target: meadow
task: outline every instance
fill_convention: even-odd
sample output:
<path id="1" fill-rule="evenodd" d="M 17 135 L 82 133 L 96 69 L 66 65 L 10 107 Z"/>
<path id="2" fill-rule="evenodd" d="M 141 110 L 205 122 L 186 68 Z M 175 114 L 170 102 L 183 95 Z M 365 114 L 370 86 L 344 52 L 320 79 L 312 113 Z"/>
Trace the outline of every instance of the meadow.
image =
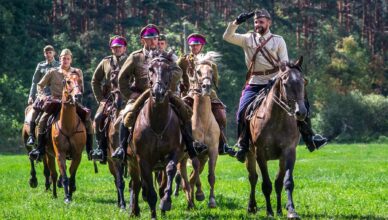
<path id="1" fill-rule="evenodd" d="M 294 175 L 295 186 L 294 193 L 294 201 L 296 205 L 296 210 L 302 219 L 388 219 L 388 146 L 381 144 L 353 144 L 349 145 L 328 145 L 318 151 L 311 153 L 303 146 L 299 146 L 297 150 L 297 159 Z M 63 189 L 58 189 L 58 198 L 53 200 L 51 191 L 45 191 L 42 163 L 37 166 L 38 188 L 32 188 L 28 185 L 29 173 L 29 162 L 26 155 L 0 155 L 0 219 L 128 219 L 128 208 L 129 200 L 128 185 L 129 179 L 126 179 L 126 192 L 127 210 L 121 212 L 116 205 L 116 195 L 114 183 L 106 165 L 99 165 L 99 174 L 94 174 L 93 165 L 84 154 L 77 176 L 77 190 L 74 194 L 72 203 L 67 205 L 63 201 L 64 196 Z M 228 156 L 220 156 L 217 164 L 215 193 L 218 207 L 212 210 L 207 207 L 208 186 L 207 181 L 207 171 L 201 175 L 206 197 L 205 201 L 195 203 L 197 208 L 190 211 L 186 209 L 187 204 L 183 193 L 173 199 L 172 210 L 162 217 L 158 211 L 158 219 L 262 219 L 266 216 L 264 198 L 261 191 L 261 178 L 259 178 L 256 195 L 259 211 L 255 215 L 247 213 L 246 209 L 248 204 L 249 188 L 248 174 L 243 164 Z M 137 219 L 150 219 L 150 214 L 147 203 L 140 199 L 141 216 Z M 277 161 L 270 161 L 270 174 L 273 182 L 277 171 Z M 277 207 L 274 190 L 271 197 L 273 208 Z M 283 190 L 283 207 L 285 206 L 286 196 Z M 280 217 L 275 215 L 275 219 L 285 219 Z"/>

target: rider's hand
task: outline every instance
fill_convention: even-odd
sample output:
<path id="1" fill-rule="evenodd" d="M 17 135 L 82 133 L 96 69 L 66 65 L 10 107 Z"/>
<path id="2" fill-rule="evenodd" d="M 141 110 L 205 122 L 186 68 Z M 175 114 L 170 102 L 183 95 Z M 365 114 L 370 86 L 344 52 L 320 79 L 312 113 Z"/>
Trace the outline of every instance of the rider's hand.
<path id="1" fill-rule="evenodd" d="M 29 97 L 28 100 L 28 105 L 30 105 L 34 103 L 34 101 L 32 97 Z"/>
<path id="2" fill-rule="evenodd" d="M 244 13 L 246 12 L 242 13 L 236 18 L 235 23 L 236 24 L 238 25 L 244 22 L 250 18 L 254 16 L 254 12 Z"/>

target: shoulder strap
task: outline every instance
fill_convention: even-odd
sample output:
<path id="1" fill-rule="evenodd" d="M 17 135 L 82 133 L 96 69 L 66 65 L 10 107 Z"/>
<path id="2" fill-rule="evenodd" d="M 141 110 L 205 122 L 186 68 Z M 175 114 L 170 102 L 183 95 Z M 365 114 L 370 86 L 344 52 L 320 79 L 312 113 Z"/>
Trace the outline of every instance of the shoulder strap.
<path id="1" fill-rule="evenodd" d="M 257 47 L 255 52 L 250 62 L 250 64 L 247 75 L 246 80 L 248 80 L 253 71 L 253 67 L 258 53 L 269 41 L 271 38 L 272 40 L 273 35 L 270 35 L 270 37 L 264 41 Z"/>

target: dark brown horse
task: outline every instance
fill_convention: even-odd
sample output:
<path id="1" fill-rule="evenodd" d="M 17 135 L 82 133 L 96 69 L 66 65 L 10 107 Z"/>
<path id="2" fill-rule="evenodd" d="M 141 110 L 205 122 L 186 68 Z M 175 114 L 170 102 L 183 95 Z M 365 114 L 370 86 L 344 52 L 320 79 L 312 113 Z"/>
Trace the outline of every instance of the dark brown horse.
<path id="1" fill-rule="evenodd" d="M 133 132 L 133 138 L 128 149 L 130 167 L 131 183 L 131 201 L 132 215 L 139 215 L 140 213 L 138 202 L 138 197 L 141 185 L 143 192 L 143 196 L 148 203 L 151 210 L 151 217 L 156 220 L 156 209 L 157 195 L 153 183 L 153 171 L 158 167 L 165 169 L 167 176 L 167 183 L 160 202 L 160 207 L 163 213 L 171 209 L 171 199 L 173 178 L 177 169 L 177 162 L 181 160 L 185 154 L 181 135 L 179 118 L 170 105 L 168 91 L 170 82 L 172 78 L 172 61 L 170 57 L 162 56 L 156 56 L 150 63 L 149 69 L 150 97 L 140 112 L 135 124 Z M 186 173 L 182 171 L 182 176 L 187 187 L 189 187 Z M 190 204 L 191 199 L 187 193 Z"/>
<path id="2" fill-rule="evenodd" d="M 307 111 L 304 102 L 304 79 L 301 71 L 302 57 L 294 64 L 287 64 L 277 75 L 273 86 L 259 108 L 254 113 L 253 117 L 250 121 L 250 130 L 252 144 L 248 158 L 247 166 L 251 188 L 248 211 L 254 213 L 257 211 L 255 195 L 255 189 L 258 177 L 256 170 L 256 161 L 258 164 L 263 178 L 262 189 L 266 202 L 266 210 L 268 216 L 273 216 L 273 210 L 271 206 L 270 197 L 272 190 L 272 184 L 269 176 L 267 164 L 267 160 L 279 160 L 279 170 L 275 182 L 275 188 L 277 200 L 277 214 L 282 215 L 281 196 L 283 185 L 287 194 L 287 201 L 286 208 L 288 213 L 287 216 L 290 219 L 297 219 L 300 217 L 296 213 L 292 196 L 294 186 L 293 175 L 293 171 L 296 158 L 296 147 L 299 141 L 300 137 L 299 131 L 297 125 L 297 120 L 302 120 L 306 117 Z"/>
<path id="3" fill-rule="evenodd" d="M 26 149 L 28 153 L 32 151 L 32 147 L 27 145 L 27 141 L 29 134 L 30 130 L 30 126 L 29 124 L 31 120 L 33 107 L 34 106 L 30 105 L 26 107 L 25 112 L 25 122 L 22 129 L 22 139 Z M 36 172 L 34 162 L 34 160 L 30 159 L 30 167 L 31 167 L 30 171 L 30 175 L 29 184 L 31 188 L 36 188 L 38 185 L 38 181 L 36 177 Z M 45 156 L 43 159 L 44 170 L 43 170 L 45 178 L 45 187 L 47 191 L 50 187 L 51 183 L 50 178 L 50 172 L 47 165 L 47 160 Z M 52 143 L 47 143 L 50 144 Z"/>
<path id="4" fill-rule="evenodd" d="M 53 150 L 58 164 L 62 182 L 65 193 L 65 203 L 70 203 L 72 199 L 72 194 L 76 189 L 76 173 L 82 157 L 82 152 L 86 142 L 86 130 L 84 124 L 78 115 L 77 112 L 76 100 L 82 95 L 81 87 L 82 83 L 82 79 L 78 73 L 71 73 L 64 81 L 64 85 L 62 95 L 62 100 L 61 109 L 59 115 L 52 126 L 51 133 L 53 145 Z M 49 165 L 53 182 L 53 194 L 56 198 L 56 191 L 55 184 L 57 180 L 57 172 L 55 168 L 55 162 L 49 160 Z M 70 158 L 71 162 L 69 170 L 70 174 L 70 178 L 68 178 L 66 170 L 66 158 Z"/>

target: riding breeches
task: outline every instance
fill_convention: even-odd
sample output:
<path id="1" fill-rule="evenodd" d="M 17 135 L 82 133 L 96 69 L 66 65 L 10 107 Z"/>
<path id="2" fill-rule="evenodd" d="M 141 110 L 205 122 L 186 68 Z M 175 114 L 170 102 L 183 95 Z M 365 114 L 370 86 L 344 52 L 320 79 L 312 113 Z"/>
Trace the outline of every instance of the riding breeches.
<path id="1" fill-rule="evenodd" d="M 262 90 L 266 88 L 267 85 L 266 84 L 260 85 L 253 84 L 249 84 L 245 86 L 241 96 L 240 98 L 238 111 L 237 112 L 237 123 L 240 124 L 245 122 L 244 117 L 245 119 L 245 112 L 250 103 L 255 99 L 257 94 Z"/>

